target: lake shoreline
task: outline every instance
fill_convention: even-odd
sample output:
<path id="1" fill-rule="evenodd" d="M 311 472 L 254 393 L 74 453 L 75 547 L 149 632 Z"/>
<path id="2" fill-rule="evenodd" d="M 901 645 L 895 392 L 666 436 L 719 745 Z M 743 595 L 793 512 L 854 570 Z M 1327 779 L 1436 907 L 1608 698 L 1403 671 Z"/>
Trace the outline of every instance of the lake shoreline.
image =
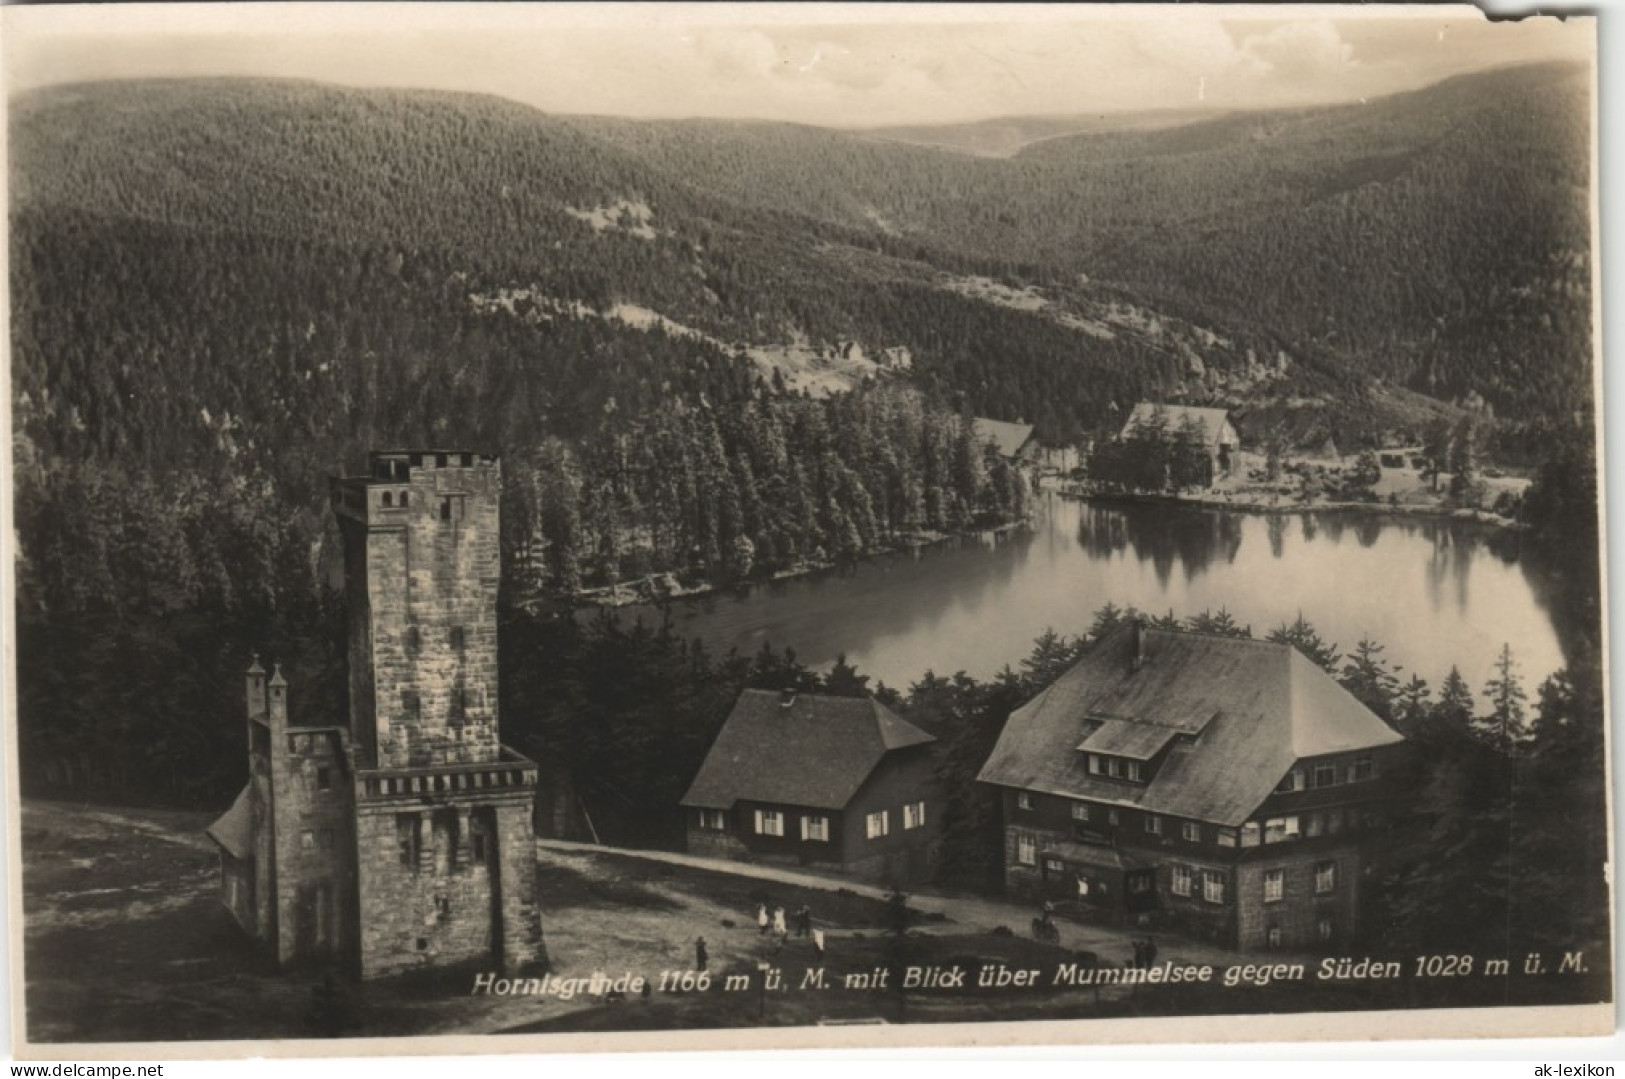
<path id="1" fill-rule="evenodd" d="M 1168 506 L 1202 510 L 1213 510 L 1265 516 L 1279 516 L 1327 512 L 1354 513 L 1393 518 L 1418 518 L 1482 524 L 1512 531 L 1527 531 L 1529 524 L 1483 510 L 1426 505 L 1373 502 L 1330 501 L 1313 504 L 1294 502 L 1284 504 L 1256 501 L 1189 496 L 1082 492 L 1058 486 L 1054 491 L 1065 498 L 1078 502 L 1117 505 Z"/>
<path id="2" fill-rule="evenodd" d="M 953 540 L 974 536 L 1001 535 L 1032 526 L 1034 519 L 1030 516 L 1019 520 L 961 532 L 920 531 L 893 546 L 878 548 L 849 563 L 826 561 L 801 563 L 763 578 L 749 578 L 725 584 L 706 581 L 688 588 L 676 582 L 676 573 L 671 571 L 649 575 L 609 587 L 577 591 L 565 601 L 572 613 L 594 610 L 611 610 L 640 605 L 658 606 L 671 602 L 698 599 L 726 592 L 749 592 L 757 588 L 808 577 L 847 565 L 859 565 L 879 557 L 889 557 L 939 546 Z M 652 588 L 641 593 L 638 586 L 663 581 L 657 595 Z"/>
<path id="3" fill-rule="evenodd" d="M 1076 632 L 1107 602 L 1149 611 L 1229 610 L 1239 621 L 1263 628 L 1306 614 L 1328 640 L 1371 638 L 1389 644 L 1401 665 L 1435 682 L 1454 664 L 1479 676 L 1509 638 L 1529 675 L 1537 680 L 1563 665 L 1535 590 L 1546 593 L 1539 574 L 1520 564 L 1518 554 L 1525 531 L 1450 515 L 1388 512 L 1392 506 L 1281 506 L 1241 512 L 1220 502 L 1065 497 L 1052 485 L 1042 493 L 1032 524 L 948 537 L 927 546 L 870 556 L 850 564 L 659 603 L 579 609 L 572 617 L 584 623 L 599 617 L 670 625 L 680 636 L 701 638 L 715 654 L 793 648 L 800 662 L 818 669 L 840 657 L 888 685 L 911 685 L 924 671 L 964 671 L 980 679 L 1020 662 L 1048 626 Z"/>

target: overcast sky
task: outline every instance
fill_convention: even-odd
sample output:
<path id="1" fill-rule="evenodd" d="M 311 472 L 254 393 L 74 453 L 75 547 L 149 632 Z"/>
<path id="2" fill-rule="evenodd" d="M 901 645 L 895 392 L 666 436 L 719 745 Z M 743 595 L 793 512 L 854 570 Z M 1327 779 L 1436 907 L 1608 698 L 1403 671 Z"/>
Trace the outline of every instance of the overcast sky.
<path id="1" fill-rule="evenodd" d="M 1090 8 L 1086 6 L 862 5 L 511 5 L 311 6 L 249 5 L 14 7 L 5 10 L 4 62 L 11 89 L 107 78 L 209 75 L 290 76 L 352 85 L 426 87 L 494 93 L 554 112 L 653 117 L 761 118 L 837 126 L 951 122 L 990 117 L 1188 107 L 1265 107 L 1355 100 L 1420 86 L 1457 73 L 1528 59 L 1587 58 L 1594 47 L 1592 20 L 1489 23 L 1474 8 Z"/>

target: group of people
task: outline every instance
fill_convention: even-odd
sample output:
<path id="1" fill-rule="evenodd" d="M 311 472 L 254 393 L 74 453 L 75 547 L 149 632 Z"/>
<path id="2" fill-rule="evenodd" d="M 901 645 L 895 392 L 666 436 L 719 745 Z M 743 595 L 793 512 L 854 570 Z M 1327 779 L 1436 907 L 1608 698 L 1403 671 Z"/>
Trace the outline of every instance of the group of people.
<path id="1" fill-rule="evenodd" d="M 1154 937 L 1148 934 L 1145 938 L 1133 938 L 1131 942 L 1133 953 L 1133 957 L 1130 963 L 1130 967 L 1149 968 L 1155 964 L 1158 951 Z"/>
<path id="2" fill-rule="evenodd" d="M 794 918 L 794 933 L 797 938 L 810 939 L 817 957 L 820 961 L 824 956 L 826 947 L 824 930 L 814 925 L 811 909 L 805 903 L 787 917 L 783 905 L 775 905 L 772 909 L 764 902 L 758 904 L 757 917 L 759 935 L 766 936 L 771 932 L 781 949 L 791 934 L 790 918 Z M 695 940 L 695 971 L 706 972 L 709 959 L 708 944 L 703 936 Z"/>
<path id="3" fill-rule="evenodd" d="M 757 920 L 760 936 L 771 932 L 779 941 L 781 946 L 789 937 L 790 929 L 785 910 L 782 904 L 776 904 L 770 912 L 767 903 L 758 903 Z M 804 904 L 793 913 L 796 937 L 803 939 L 811 938 L 817 955 L 822 958 L 825 948 L 823 929 L 814 926 L 810 908 Z"/>

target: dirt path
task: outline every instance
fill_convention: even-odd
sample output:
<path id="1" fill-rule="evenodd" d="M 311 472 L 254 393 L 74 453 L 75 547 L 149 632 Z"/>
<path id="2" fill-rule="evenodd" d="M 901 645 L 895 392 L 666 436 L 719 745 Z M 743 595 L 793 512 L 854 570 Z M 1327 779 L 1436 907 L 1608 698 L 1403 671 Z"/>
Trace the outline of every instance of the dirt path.
<path id="1" fill-rule="evenodd" d="M 539 851 L 575 855 L 603 853 L 748 878 L 833 892 L 843 890 L 868 898 L 884 901 L 887 888 L 803 870 L 661 851 L 616 848 L 555 839 L 537 839 Z M 909 892 L 909 906 L 923 913 L 944 915 L 946 922 L 927 923 L 919 927 L 922 932 L 949 933 L 986 932 L 1003 925 L 1021 935 L 1026 935 L 1035 912 L 1031 906 L 983 897 L 943 894 L 927 888 Z M 1087 949 L 1118 966 L 1134 957 L 1130 938 L 1138 934 L 1125 929 L 1088 925 L 1057 919 L 1061 945 L 1074 950 Z M 1177 963 L 1207 963 L 1219 968 L 1249 961 L 1243 954 L 1161 932 L 1157 937 L 1159 962 L 1165 959 Z"/>

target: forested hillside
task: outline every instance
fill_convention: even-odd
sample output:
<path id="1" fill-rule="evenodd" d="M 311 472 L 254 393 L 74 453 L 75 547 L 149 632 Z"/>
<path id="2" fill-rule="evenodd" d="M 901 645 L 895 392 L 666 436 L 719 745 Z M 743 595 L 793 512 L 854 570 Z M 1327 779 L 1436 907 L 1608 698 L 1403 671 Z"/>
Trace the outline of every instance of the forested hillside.
<path id="1" fill-rule="evenodd" d="M 981 413 L 1038 421 L 1041 437 L 1062 441 L 1104 423 L 1145 392 L 1252 400 L 1253 379 L 1219 379 L 1286 352 L 1294 362 L 1293 396 L 1353 401 L 1361 430 L 1337 431 L 1350 444 L 1375 436 L 1389 419 L 1363 395 L 1370 374 L 1445 399 L 1485 398 L 1502 418 L 1547 420 L 1583 409 L 1590 387 L 1587 75 L 1559 64 L 1496 70 L 1362 105 L 1228 116 L 1172 127 L 1156 115 L 1142 128 L 1051 138 L 999 160 L 795 125 L 552 117 L 494 98 L 255 81 L 111 84 L 49 90 L 22 100 L 12 127 L 18 206 L 67 208 L 182 227 L 331 242 L 406 259 L 432 251 L 491 287 L 520 287 L 601 310 L 629 302 L 735 345 L 859 342 L 869 353 L 906 346 L 921 377 L 935 378 Z M 1017 297 L 964 286 L 978 276 L 1017 291 Z M 964 332 L 933 334 L 946 307 Z M 1135 317 L 1103 320 L 1113 307 Z"/>

